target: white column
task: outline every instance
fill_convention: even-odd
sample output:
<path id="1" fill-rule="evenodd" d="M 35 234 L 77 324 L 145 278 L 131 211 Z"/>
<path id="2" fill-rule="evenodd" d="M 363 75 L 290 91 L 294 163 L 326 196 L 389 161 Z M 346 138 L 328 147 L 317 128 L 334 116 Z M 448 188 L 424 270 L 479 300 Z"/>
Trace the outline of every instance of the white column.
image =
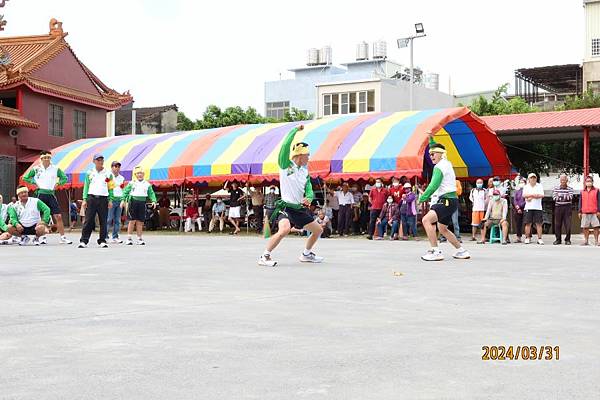
<path id="1" fill-rule="evenodd" d="M 134 109 L 132 109 L 131 112 L 132 119 L 131 134 L 134 135 L 136 134 L 136 110 Z"/>

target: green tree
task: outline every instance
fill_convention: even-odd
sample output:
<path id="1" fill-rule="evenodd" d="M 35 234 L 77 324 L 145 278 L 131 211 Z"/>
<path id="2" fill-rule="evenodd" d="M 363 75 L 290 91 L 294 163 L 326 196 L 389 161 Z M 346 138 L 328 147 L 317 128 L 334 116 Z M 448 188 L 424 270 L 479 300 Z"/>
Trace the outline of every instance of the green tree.
<path id="1" fill-rule="evenodd" d="M 302 121 L 306 121 L 311 120 L 313 119 L 313 115 L 312 113 L 308 113 L 305 111 L 301 111 L 296 108 L 293 107 L 289 110 L 285 110 L 283 121 L 287 122 Z"/>
<path id="2" fill-rule="evenodd" d="M 195 126 L 194 122 L 190 119 L 182 112 L 178 112 L 177 115 L 177 130 L 180 131 L 186 131 L 193 130 Z"/>
<path id="3" fill-rule="evenodd" d="M 520 97 L 515 97 L 509 100 L 506 100 L 505 96 L 508 90 L 508 83 L 505 83 L 496 89 L 490 101 L 482 96 L 480 96 L 474 100 L 470 106 L 468 106 L 474 113 L 480 116 L 498 115 L 505 114 L 516 114 L 540 111 L 538 109 L 528 104 L 525 100 Z"/>
<path id="4" fill-rule="evenodd" d="M 592 90 L 588 90 L 583 96 L 573 96 L 575 97 L 568 96 L 565 100 L 564 104 L 556 107 L 556 111 L 570 110 L 577 109 L 596 108 L 600 108 L 600 94 L 595 94 Z"/>

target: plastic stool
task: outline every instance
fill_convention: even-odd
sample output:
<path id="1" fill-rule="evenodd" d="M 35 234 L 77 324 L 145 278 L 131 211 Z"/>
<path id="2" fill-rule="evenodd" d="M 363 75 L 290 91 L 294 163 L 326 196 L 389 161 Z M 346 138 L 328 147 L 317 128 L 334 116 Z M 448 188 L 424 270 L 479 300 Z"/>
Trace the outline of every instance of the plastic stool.
<path id="1" fill-rule="evenodd" d="M 498 243 L 502 242 L 501 235 L 501 229 L 499 225 L 495 224 L 491 226 L 489 243 L 492 244 L 495 242 L 499 242 Z"/>

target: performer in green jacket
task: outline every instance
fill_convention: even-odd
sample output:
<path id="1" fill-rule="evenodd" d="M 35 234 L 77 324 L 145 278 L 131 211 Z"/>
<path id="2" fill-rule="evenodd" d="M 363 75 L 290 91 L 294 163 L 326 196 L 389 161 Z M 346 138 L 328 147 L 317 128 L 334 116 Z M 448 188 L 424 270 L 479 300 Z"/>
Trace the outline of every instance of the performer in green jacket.
<path id="1" fill-rule="evenodd" d="M 157 200 L 151 184 L 144 178 L 144 172 L 142 168 L 138 166 L 133 171 L 134 178 L 130 182 L 123 191 L 123 199 L 121 206 L 129 209 L 127 214 L 129 219 L 128 230 L 128 238 L 125 245 L 133 245 L 132 236 L 134 226 L 137 233 L 137 245 L 145 245 L 142 235 L 143 228 L 146 217 L 146 203 L 149 199 L 155 209 Z"/>
<path id="2" fill-rule="evenodd" d="M 428 201 L 434 196 L 438 201 L 430 207 L 430 211 L 423 217 L 422 222 L 423 226 L 426 232 L 432 248 L 421 258 L 426 261 L 440 261 L 444 259 L 442 252 L 438 246 L 436 231 L 436 225 L 440 232 L 457 250 L 453 255 L 454 258 L 461 259 L 466 259 L 470 258 L 469 252 L 463 248 L 456 236 L 448 229 L 448 225 L 452 222 L 452 214 L 458 209 L 458 197 L 456 191 L 456 179 L 454 170 L 452 164 L 447 158 L 445 147 L 441 144 L 437 143 L 430 136 L 429 150 L 429 154 L 434 165 L 432 177 L 431 181 L 423 194 L 419 198 L 420 203 Z"/>
<path id="3" fill-rule="evenodd" d="M 29 235 L 34 235 L 33 244 L 40 245 L 40 239 L 46 232 L 46 226 L 50 221 L 51 210 L 47 205 L 38 199 L 33 197 L 29 197 L 27 187 L 23 186 L 16 190 L 18 201 L 13 205 L 8 208 L 8 212 L 10 223 L 7 230 L 11 234 L 22 238 L 18 245 L 26 245 L 29 241 Z"/>
<path id="4" fill-rule="evenodd" d="M 311 251 L 322 232 L 321 226 L 315 221 L 314 217 L 308 208 L 314 197 L 312 186 L 308 170 L 309 152 L 308 143 L 300 142 L 291 147 L 297 132 L 303 129 L 302 124 L 289 132 L 283 142 L 279 152 L 278 163 L 280 170 L 280 183 L 281 199 L 276 202 L 276 207 L 271 217 L 271 221 L 277 221 L 279 231 L 271 237 L 263 254 L 258 260 L 258 264 L 264 266 L 274 266 L 278 264 L 271 258 L 271 253 L 278 245 L 284 237 L 288 235 L 292 227 L 306 230 L 311 232 L 307 240 L 306 246 L 299 258 L 301 262 L 321 263 L 324 257 L 318 257 Z"/>

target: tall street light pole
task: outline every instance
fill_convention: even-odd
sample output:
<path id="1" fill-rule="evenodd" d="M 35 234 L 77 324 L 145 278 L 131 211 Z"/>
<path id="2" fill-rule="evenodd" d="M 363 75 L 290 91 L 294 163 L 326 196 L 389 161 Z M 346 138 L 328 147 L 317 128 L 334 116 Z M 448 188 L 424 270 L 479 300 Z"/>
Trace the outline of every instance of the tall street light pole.
<path id="1" fill-rule="evenodd" d="M 414 79 L 413 49 L 413 43 L 414 39 L 426 36 L 422 22 L 415 24 L 416 35 L 411 36 L 403 38 L 397 40 L 398 48 L 404 48 L 408 46 L 410 47 L 410 65 L 409 88 L 409 109 L 412 111 L 414 107 L 414 95 L 413 91 Z"/>

